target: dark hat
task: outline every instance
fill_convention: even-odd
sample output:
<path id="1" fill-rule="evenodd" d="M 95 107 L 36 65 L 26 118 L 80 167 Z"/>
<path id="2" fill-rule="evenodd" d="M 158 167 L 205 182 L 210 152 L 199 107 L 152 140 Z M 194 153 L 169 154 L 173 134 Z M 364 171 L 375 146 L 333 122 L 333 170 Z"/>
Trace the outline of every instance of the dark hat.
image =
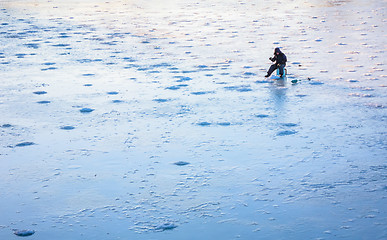
<path id="1" fill-rule="evenodd" d="M 276 47 L 278 48 L 275 48 L 274 53 L 276 54 L 277 53 L 281 53 L 281 52 L 280 48 Z"/>

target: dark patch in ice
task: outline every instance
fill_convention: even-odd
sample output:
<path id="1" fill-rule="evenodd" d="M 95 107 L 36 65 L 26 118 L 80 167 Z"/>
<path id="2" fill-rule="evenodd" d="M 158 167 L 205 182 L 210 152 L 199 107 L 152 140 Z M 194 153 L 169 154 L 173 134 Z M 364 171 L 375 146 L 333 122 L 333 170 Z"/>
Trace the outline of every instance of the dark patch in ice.
<path id="1" fill-rule="evenodd" d="M 113 46 L 117 45 L 117 41 L 113 41 L 109 42 L 101 42 L 100 44 Z"/>
<path id="2" fill-rule="evenodd" d="M 32 142 L 21 142 L 23 143 L 19 143 L 14 146 L 17 147 L 22 147 L 34 145 L 36 144 Z"/>
<path id="3" fill-rule="evenodd" d="M 89 73 L 85 73 L 87 74 L 82 74 L 82 76 L 95 76 L 95 74 Z"/>
<path id="4" fill-rule="evenodd" d="M 59 38 L 67 38 L 72 37 L 66 34 L 68 33 L 60 33 L 58 37 Z"/>
<path id="5" fill-rule="evenodd" d="M 217 125 L 222 126 L 229 126 L 232 124 L 229 122 L 220 122 L 218 123 L 217 124 Z"/>
<path id="6" fill-rule="evenodd" d="M 32 93 L 39 95 L 42 95 L 48 93 L 45 91 L 36 91 Z"/>
<path id="7" fill-rule="evenodd" d="M 360 82 L 358 80 L 354 79 L 350 79 L 346 81 L 351 83 Z"/>
<path id="8" fill-rule="evenodd" d="M 208 122 L 200 122 L 198 123 L 197 124 L 197 125 L 202 126 L 209 126 L 212 124 Z"/>
<path id="9" fill-rule="evenodd" d="M 136 69 L 139 71 L 146 71 L 150 69 L 147 67 L 140 67 Z"/>
<path id="10" fill-rule="evenodd" d="M 182 87 L 178 86 L 169 86 L 171 87 L 167 87 L 164 89 L 171 90 L 178 90 Z"/>
<path id="11" fill-rule="evenodd" d="M 308 96 L 304 94 L 298 94 L 294 96 L 302 98 Z"/>
<path id="12" fill-rule="evenodd" d="M 158 68 L 165 67 L 169 67 L 172 65 L 168 63 L 159 63 L 161 64 L 156 64 L 149 66 L 152 68 Z"/>
<path id="13" fill-rule="evenodd" d="M 88 63 L 97 62 L 101 62 L 104 60 L 100 59 L 78 59 L 77 61 L 80 63 Z"/>
<path id="14" fill-rule="evenodd" d="M 47 101 L 45 100 L 43 101 L 39 101 L 36 103 L 41 104 L 46 104 L 51 103 L 51 101 Z"/>
<path id="15" fill-rule="evenodd" d="M 88 108 L 83 108 L 79 111 L 82 113 L 89 113 L 93 111 L 94 111 L 94 109 Z"/>
<path id="16" fill-rule="evenodd" d="M 172 230 L 178 227 L 177 226 L 177 225 L 173 223 L 165 223 L 161 225 L 156 227 L 155 228 L 156 231 L 159 231 Z"/>
<path id="17" fill-rule="evenodd" d="M 112 100 L 113 103 L 120 103 L 124 101 L 121 100 Z"/>
<path id="18" fill-rule="evenodd" d="M 47 63 L 43 63 L 43 65 L 48 66 L 54 65 L 57 63 L 49 62 L 45 62 Z"/>
<path id="19" fill-rule="evenodd" d="M 156 102 L 163 103 L 169 101 L 169 99 L 164 99 L 158 98 L 160 99 L 154 99 L 152 100 Z"/>
<path id="20" fill-rule="evenodd" d="M 277 133 L 277 136 L 283 136 L 292 135 L 298 133 L 295 131 L 284 130 L 286 131 L 281 131 Z"/>
<path id="21" fill-rule="evenodd" d="M 313 81 L 308 84 L 313 85 L 322 85 L 325 83 L 317 81 Z"/>
<path id="22" fill-rule="evenodd" d="M 243 75 L 248 76 L 254 76 L 257 74 L 250 72 L 244 72 Z"/>
<path id="23" fill-rule="evenodd" d="M 245 88 L 240 88 L 236 90 L 239 92 L 247 92 L 252 91 L 252 89 L 247 87 Z"/>
<path id="24" fill-rule="evenodd" d="M 203 65 L 199 65 L 195 67 L 199 70 L 197 71 L 211 71 L 216 70 L 214 69 L 218 66 L 211 66 Z M 193 72 L 197 72 L 195 71 L 190 71 Z"/>
<path id="25" fill-rule="evenodd" d="M 55 44 L 51 46 L 58 47 L 67 47 L 71 45 L 69 44 Z"/>
<path id="26" fill-rule="evenodd" d="M 19 230 L 15 229 L 12 231 L 14 231 L 13 233 L 18 236 L 24 237 L 33 235 L 36 232 L 33 230 Z"/>
<path id="27" fill-rule="evenodd" d="M 25 45 L 25 46 L 29 48 L 38 49 L 39 48 L 39 44 L 35 43 L 28 43 L 23 45 Z"/>
<path id="28" fill-rule="evenodd" d="M 201 69 L 208 68 L 208 66 L 206 65 L 199 65 L 195 67 Z"/>
<path id="29" fill-rule="evenodd" d="M 175 82 L 181 82 L 188 81 L 192 80 L 192 78 L 183 76 L 174 76 L 174 78 L 177 78 L 180 79 Z"/>
<path id="30" fill-rule="evenodd" d="M 65 130 L 72 130 L 76 128 L 72 126 L 63 126 L 61 127 L 60 128 L 60 129 Z"/>
<path id="31" fill-rule="evenodd" d="M 229 83 L 227 82 L 216 82 L 216 84 L 223 85 L 225 85 Z"/>
<path id="32" fill-rule="evenodd" d="M 240 89 L 242 86 L 225 86 L 227 87 L 223 87 L 227 90 L 231 90 L 232 91 Z"/>
<path id="33" fill-rule="evenodd" d="M 58 69 L 55 67 L 48 67 L 50 68 L 44 68 L 40 70 L 42 71 L 54 70 Z"/>
<path id="34" fill-rule="evenodd" d="M 191 94 L 196 95 L 203 95 L 207 94 L 214 93 L 213 91 L 200 91 L 196 92 L 191 92 Z"/>
<path id="35" fill-rule="evenodd" d="M 288 127 L 293 127 L 298 126 L 298 124 L 292 123 L 284 123 L 280 125 Z"/>
<path id="36" fill-rule="evenodd" d="M 186 87 L 189 85 L 185 84 L 178 84 L 178 85 L 167 87 L 164 89 L 173 90 L 177 90 L 181 88 L 182 87 Z"/>
<path id="37" fill-rule="evenodd" d="M 107 92 L 108 95 L 115 95 L 119 94 L 119 93 L 115 91 L 110 91 L 112 92 Z"/>
<path id="38" fill-rule="evenodd" d="M 4 124 L 0 127 L 5 128 L 9 128 L 13 126 L 10 124 Z"/>
<path id="39" fill-rule="evenodd" d="M 16 58 L 23 58 L 28 54 L 20 53 L 18 54 L 16 54 L 14 55 L 18 57 Z"/>
<path id="40" fill-rule="evenodd" d="M 82 86 L 88 86 L 86 87 L 93 86 L 92 84 L 91 84 L 85 84 Z"/>
<path id="41" fill-rule="evenodd" d="M 185 74 L 188 73 L 194 73 L 199 71 L 193 70 L 182 70 L 184 71 L 180 71 Z"/>
<path id="42" fill-rule="evenodd" d="M 261 118 L 265 118 L 269 117 L 269 115 L 263 114 L 257 114 L 256 117 Z"/>
<path id="43" fill-rule="evenodd" d="M 137 61 L 132 58 L 128 57 L 125 57 L 122 59 L 126 62 L 134 62 Z"/>
<path id="44" fill-rule="evenodd" d="M 137 64 L 130 64 L 127 66 L 123 68 L 125 69 L 138 68 L 141 66 Z"/>
<path id="45" fill-rule="evenodd" d="M 183 161 L 179 161 L 172 164 L 179 166 L 184 166 L 189 164 L 191 163 Z"/>

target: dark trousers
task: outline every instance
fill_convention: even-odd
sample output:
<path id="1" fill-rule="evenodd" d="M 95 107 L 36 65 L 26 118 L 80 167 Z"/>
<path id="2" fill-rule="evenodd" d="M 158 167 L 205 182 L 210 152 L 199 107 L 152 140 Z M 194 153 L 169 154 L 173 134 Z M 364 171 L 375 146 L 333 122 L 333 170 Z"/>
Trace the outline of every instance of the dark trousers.
<path id="1" fill-rule="evenodd" d="M 279 74 L 281 75 L 285 74 L 284 73 L 285 64 L 279 64 L 281 65 L 274 64 L 272 65 L 271 65 L 267 73 L 269 77 L 278 67 L 279 69 Z"/>

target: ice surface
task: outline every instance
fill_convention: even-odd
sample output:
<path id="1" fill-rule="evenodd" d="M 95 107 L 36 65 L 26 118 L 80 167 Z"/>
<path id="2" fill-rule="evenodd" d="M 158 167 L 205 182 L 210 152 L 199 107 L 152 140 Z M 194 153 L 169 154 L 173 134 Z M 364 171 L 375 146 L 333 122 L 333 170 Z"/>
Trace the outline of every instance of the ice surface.
<path id="1" fill-rule="evenodd" d="M 35 233 L 27 239 L 354 239 L 387 239 L 386 85 L 385 45 L 386 1 L 366 0 L 291 0 L 287 1 L 209 0 L 146 0 L 119 1 L 2 0 L 0 4 L 0 65 L 2 79 L 0 83 L 0 143 L 0 239 L 18 238 L 12 229 L 30 229 Z M 286 79 L 264 79 L 275 47 L 281 47 L 289 60 Z"/>

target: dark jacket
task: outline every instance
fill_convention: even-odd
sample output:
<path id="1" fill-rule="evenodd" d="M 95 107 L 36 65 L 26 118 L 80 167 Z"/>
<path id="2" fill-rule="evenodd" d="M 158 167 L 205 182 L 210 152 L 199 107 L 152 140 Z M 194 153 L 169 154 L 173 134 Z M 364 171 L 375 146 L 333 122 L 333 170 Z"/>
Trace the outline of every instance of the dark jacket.
<path id="1" fill-rule="evenodd" d="M 275 48 L 274 55 L 274 57 L 269 59 L 273 62 L 275 62 L 276 65 L 282 65 L 282 64 L 286 65 L 287 59 L 285 54 L 281 52 L 279 48 Z M 279 53 L 278 55 L 276 54 Z"/>

